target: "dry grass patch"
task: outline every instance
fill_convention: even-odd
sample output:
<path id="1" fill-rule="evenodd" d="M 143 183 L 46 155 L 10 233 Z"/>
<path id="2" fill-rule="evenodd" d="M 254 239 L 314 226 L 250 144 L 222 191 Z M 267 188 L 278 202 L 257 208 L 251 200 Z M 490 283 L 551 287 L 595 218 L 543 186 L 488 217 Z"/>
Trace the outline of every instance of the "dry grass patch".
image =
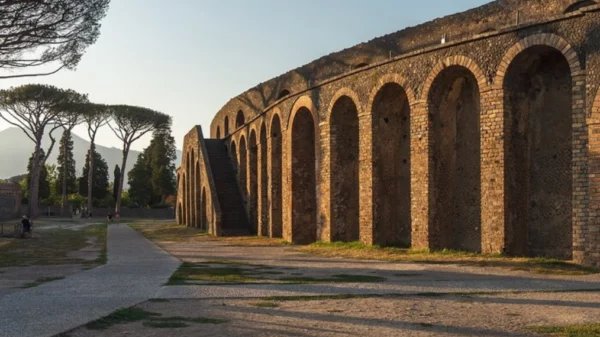
<path id="1" fill-rule="evenodd" d="M 182 242 L 195 241 L 201 238 L 204 238 L 208 236 L 208 232 L 193 227 L 189 227 L 173 223 L 159 223 L 142 222 L 138 223 L 132 224 L 129 226 L 131 227 L 152 241 L 161 241 Z"/>
<path id="2" fill-rule="evenodd" d="M 6 267 L 40 265 L 79 264 L 93 265 L 106 263 L 106 234 L 107 230 L 106 225 L 92 225 L 80 230 L 62 229 L 40 230 L 34 232 L 33 238 L 29 239 L 14 239 L 5 244 L 0 247 L 0 268 Z M 89 245 L 88 240 L 89 237 L 94 237 L 94 245 L 100 249 L 100 253 L 97 259 L 93 260 L 87 260 L 70 257 L 69 253 L 80 250 Z"/>
<path id="3" fill-rule="evenodd" d="M 297 247 L 297 251 L 308 253 L 318 256 L 329 257 L 339 257 L 363 260 L 376 260 L 396 262 L 407 262 L 441 264 L 452 264 L 509 268 L 515 270 L 521 270 L 541 274 L 568 275 L 585 275 L 599 273 L 597 269 L 585 267 L 566 261 L 541 258 L 516 258 L 499 255 L 487 255 L 475 253 L 448 250 L 438 251 L 419 251 L 405 248 L 370 246 L 363 245 L 358 242 L 346 243 L 337 242 L 331 243 L 318 242 L 307 246 Z"/>
<path id="4" fill-rule="evenodd" d="M 528 327 L 527 330 L 542 334 L 546 334 L 551 336 L 560 337 L 596 337 L 600 336 L 600 323 L 592 323 L 590 324 L 586 324 L 566 326 L 548 326 Z"/>

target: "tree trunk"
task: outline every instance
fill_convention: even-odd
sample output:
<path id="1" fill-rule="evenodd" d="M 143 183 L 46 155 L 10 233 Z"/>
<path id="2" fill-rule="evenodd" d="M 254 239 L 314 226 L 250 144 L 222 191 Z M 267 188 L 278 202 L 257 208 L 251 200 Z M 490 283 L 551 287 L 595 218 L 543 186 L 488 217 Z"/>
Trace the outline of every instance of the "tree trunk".
<path id="1" fill-rule="evenodd" d="M 124 144 L 122 165 L 121 167 L 120 176 L 119 186 L 118 190 L 116 203 L 115 208 L 115 216 L 120 217 L 121 203 L 121 198 L 124 181 L 125 170 L 129 149 L 129 148 L 131 144 L 130 143 L 126 143 Z"/>
<path id="2" fill-rule="evenodd" d="M 39 191 L 39 178 L 41 170 L 39 156 L 40 156 L 41 140 L 37 139 L 35 147 L 34 154 L 30 176 L 29 192 L 28 205 L 28 217 L 33 219 L 38 217 Z"/>
<path id="3" fill-rule="evenodd" d="M 95 133 L 91 139 L 89 153 L 89 157 L 90 161 L 89 164 L 88 180 L 87 182 L 88 188 L 87 199 L 88 197 L 87 204 L 88 215 L 92 208 L 93 193 L 92 189 L 93 189 L 94 164 L 95 144 Z"/>
<path id="4" fill-rule="evenodd" d="M 66 212 L 65 208 L 68 203 L 67 194 L 67 185 L 68 161 L 68 157 L 66 153 L 67 147 L 66 136 L 71 132 L 65 129 L 63 132 L 63 139 L 65 140 L 62 145 L 63 157 L 63 168 L 62 187 L 62 191 L 61 212 L 61 216 L 65 216 L 65 212 Z"/>

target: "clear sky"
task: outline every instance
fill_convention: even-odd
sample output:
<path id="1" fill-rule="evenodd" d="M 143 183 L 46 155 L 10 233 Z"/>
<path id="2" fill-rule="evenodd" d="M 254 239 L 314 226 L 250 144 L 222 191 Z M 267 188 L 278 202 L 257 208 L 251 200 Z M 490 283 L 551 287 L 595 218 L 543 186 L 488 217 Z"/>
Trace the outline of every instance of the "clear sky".
<path id="1" fill-rule="evenodd" d="M 65 71 L 46 77 L 0 80 L 0 89 L 30 83 L 45 83 L 89 94 L 91 100 L 99 103 L 140 105 L 173 115 L 173 131 L 179 149 L 185 133 L 194 125 L 200 124 L 207 131 L 214 115 L 229 99 L 258 84 L 327 54 L 417 24 L 484 4 L 490 0 L 424 0 L 420 1 L 398 0 L 306 0 L 300 1 L 274 0 L 112 0 L 107 17 L 102 22 L 101 35 L 97 43 L 89 48 L 76 71 Z M 99 136 L 98 143 L 107 146 L 122 146 L 106 127 Z M 134 149 L 142 149 L 150 142 L 148 137 L 133 144 Z M 84 128 L 74 130 L 78 135 L 87 138 Z M 4 121 L 0 121 L 0 130 L 9 127 Z"/>

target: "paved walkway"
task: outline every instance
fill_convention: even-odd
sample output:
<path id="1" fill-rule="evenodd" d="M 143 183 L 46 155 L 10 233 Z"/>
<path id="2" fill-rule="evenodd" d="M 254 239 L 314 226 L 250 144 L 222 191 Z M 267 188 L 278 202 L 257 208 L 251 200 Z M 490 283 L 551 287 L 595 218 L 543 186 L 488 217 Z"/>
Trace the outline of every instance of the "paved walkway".
<path id="1" fill-rule="evenodd" d="M 117 309 L 134 305 L 156 296 L 162 286 L 181 262 L 150 242 L 126 225 L 110 225 L 108 231 L 108 263 L 103 266 L 53 282 L 5 296 L 0 298 L 0 336 L 38 337 L 51 336 L 74 328 L 106 315 Z"/>

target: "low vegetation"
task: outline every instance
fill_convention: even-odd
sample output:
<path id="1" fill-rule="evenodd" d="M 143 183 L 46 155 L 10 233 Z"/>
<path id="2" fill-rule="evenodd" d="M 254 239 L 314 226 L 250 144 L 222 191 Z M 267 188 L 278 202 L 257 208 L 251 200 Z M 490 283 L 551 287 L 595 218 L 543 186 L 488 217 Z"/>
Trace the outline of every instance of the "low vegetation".
<path id="1" fill-rule="evenodd" d="M 20 288 L 31 288 L 36 287 L 42 284 L 55 281 L 58 280 L 64 279 L 64 277 L 42 277 L 44 278 L 39 278 L 33 282 L 27 283 Z"/>
<path id="2" fill-rule="evenodd" d="M 372 246 L 367 246 L 357 242 L 346 243 L 338 242 L 328 243 L 318 242 L 313 244 L 295 248 L 299 251 L 326 257 L 339 257 L 368 260 L 379 260 L 395 262 L 409 262 L 439 264 L 453 264 L 496 267 L 504 267 L 516 270 L 520 270 L 543 274 L 566 275 L 584 275 L 598 273 L 597 269 L 585 267 L 566 261 L 542 258 L 519 258 L 507 257 L 499 254 L 495 255 L 487 255 L 475 253 L 446 250 L 439 251 L 415 250 L 405 248 Z"/>
<path id="3" fill-rule="evenodd" d="M 95 321 L 91 322 L 86 325 L 87 329 L 92 330 L 104 330 L 109 328 L 114 325 L 120 324 L 124 324 L 141 321 L 144 326 L 154 328 L 178 328 L 189 327 L 188 323 L 203 324 L 217 324 L 226 323 L 226 320 L 201 317 L 182 317 L 178 316 L 170 317 L 162 317 L 161 314 L 152 312 L 136 307 L 119 309 L 112 313 Z"/>
<path id="4" fill-rule="evenodd" d="M 600 323 L 591 323 L 587 324 L 564 326 L 546 326 L 528 327 L 527 330 L 535 332 L 541 334 L 546 334 L 555 337 L 595 337 L 600 336 Z"/>
<path id="5" fill-rule="evenodd" d="M 193 241 L 199 238 L 205 237 L 208 235 L 206 232 L 194 227 L 190 227 L 179 225 L 175 223 L 161 223 L 157 224 L 145 223 L 136 223 L 129 225 L 134 229 L 139 232 L 147 238 L 153 241 L 169 241 L 174 242 Z"/>
<path id="6" fill-rule="evenodd" d="M 7 267 L 45 265 L 74 264 L 81 264 L 94 265 L 106 263 L 106 225 L 92 225 L 80 230 L 66 229 L 59 228 L 44 230 L 39 230 L 34 232 L 34 237 L 30 239 L 12 239 L 7 243 L 0 246 L 0 268 Z M 100 249 L 100 253 L 97 259 L 93 260 L 87 260 L 70 257 L 69 253 L 85 248 L 91 243 L 87 242 L 89 238 L 93 238 L 93 244 Z"/>
<path id="7" fill-rule="evenodd" d="M 216 261 L 212 262 L 193 263 L 185 262 L 176 270 L 166 285 L 212 284 L 210 283 L 266 283 L 289 284 L 339 283 L 353 283 L 376 282 L 384 282 L 386 279 L 382 277 L 367 275 L 359 275 L 341 274 L 324 277 L 292 276 L 288 276 L 284 272 L 273 270 L 273 267 L 258 265 L 254 265 L 232 261 Z"/>

